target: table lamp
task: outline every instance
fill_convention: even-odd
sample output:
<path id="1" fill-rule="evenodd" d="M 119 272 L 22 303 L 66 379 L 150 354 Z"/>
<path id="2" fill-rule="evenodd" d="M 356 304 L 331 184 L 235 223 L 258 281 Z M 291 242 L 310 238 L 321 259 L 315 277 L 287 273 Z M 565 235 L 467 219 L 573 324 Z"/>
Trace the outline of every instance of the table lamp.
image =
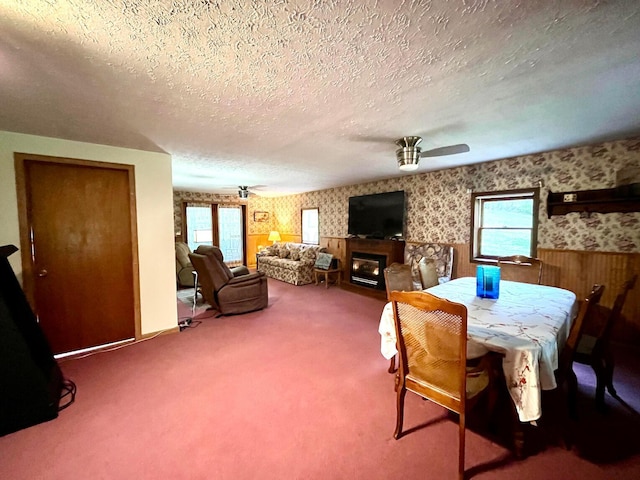
<path id="1" fill-rule="evenodd" d="M 269 235 L 268 240 L 274 242 L 272 243 L 279 242 L 281 239 L 279 232 L 275 231 L 271 231 Z"/>

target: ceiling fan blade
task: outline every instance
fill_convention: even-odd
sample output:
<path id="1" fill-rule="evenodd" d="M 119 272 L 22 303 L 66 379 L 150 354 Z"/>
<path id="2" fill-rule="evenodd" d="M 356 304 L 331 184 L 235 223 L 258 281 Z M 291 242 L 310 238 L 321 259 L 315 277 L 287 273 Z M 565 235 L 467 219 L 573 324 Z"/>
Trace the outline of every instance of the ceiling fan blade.
<path id="1" fill-rule="evenodd" d="M 358 135 L 356 136 L 350 136 L 349 139 L 351 141 L 361 142 L 374 143 L 382 143 L 389 144 L 389 143 L 393 144 L 397 137 L 381 136 L 372 136 Z"/>
<path id="2" fill-rule="evenodd" d="M 458 144 L 442 147 L 436 148 L 431 150 L 425 151 L 421 153 L 421 157 L 432 157 L 450 155 L 469 152 L 471 150 L 467 144 Z"/>

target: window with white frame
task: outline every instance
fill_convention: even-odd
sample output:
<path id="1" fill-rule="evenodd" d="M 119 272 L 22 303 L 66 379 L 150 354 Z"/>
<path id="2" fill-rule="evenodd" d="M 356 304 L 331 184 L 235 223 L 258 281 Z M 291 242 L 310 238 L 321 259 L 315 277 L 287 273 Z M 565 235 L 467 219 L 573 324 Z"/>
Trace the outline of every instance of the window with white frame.
<path id="1" fill-rule="evenodd" d="M 319 208 L 306 208 L 302 210 L 302 243 L 311 244 L 319 244 Z"/>
<path id="2" fill-rule="evenodd" d="M 473 193 L 471 199 L 472 216 L 471 223 L 471 258 L 476 260 L 493 259 L 504 256 L 521 255 L 536 257 L 537 251 L 538 208 L 539 202 L 539 188 L 493 192 Z"/>

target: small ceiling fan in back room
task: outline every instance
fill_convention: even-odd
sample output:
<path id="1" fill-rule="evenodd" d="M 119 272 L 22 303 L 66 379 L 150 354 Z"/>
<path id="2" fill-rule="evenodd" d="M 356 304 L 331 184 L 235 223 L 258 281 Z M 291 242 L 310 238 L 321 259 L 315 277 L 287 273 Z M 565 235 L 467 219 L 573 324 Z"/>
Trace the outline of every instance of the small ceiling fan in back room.
<path id="1" fill-rule="evenodd" d="M 441 147 L 421 152 L 421 148 L 418 146 L 423 139 L 418 136 L 406 136 L 394 141 L 400 147 L 396 152 L 399 169 L 403 171 L 415 171 L 418 167 L 420 158 L 427 157 L 433 157 L 457 154 L 469 152 L 471 148 L 466 144 L 459 144 Z"/>
<path id="2" fill-rule="evenodd" d="M 238 192 L 239 198 L 244 199 L 248 198 L 250 193 L 248 189 L 248 186 L 240 186 L 237 188 L 239 188 Z"/>
<path id="3" fill-rule="evenodd" d="M 256 185 L 252 186 L 238 186 L 238 194 L 239 198 L 244 199 L 250 198 L 249 197 L 249 196 L 254 195 L 258 195 L 259 197 L 259 193 L 256 191 L 265 186 L 263 185 Z"/>

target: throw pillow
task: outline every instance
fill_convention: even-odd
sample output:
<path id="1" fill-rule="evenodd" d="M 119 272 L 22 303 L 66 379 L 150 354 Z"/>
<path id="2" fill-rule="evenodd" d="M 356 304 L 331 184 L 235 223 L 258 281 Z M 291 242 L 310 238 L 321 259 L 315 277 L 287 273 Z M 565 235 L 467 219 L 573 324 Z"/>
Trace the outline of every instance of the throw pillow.
<path id="1" fill-rule="evenodd" d="M 281 247 L 278 251 L 278 257 L 284 259 L 289 257 L 289 251 L 286 247 Z"/>
<path id="2" fill-rule="evenodd" d="M 277 256 L 278 254 L 278 246 L 274 244 L 275 245 L 268 246 L 266 249 L 268 255 L 273 256 Z"/>
<path id="3" fill-rule="evenodd" d="M 296 247 L 291 247 L 289 251 L 289 257 L 293 260 L 297 261 L 300 260 L 301 252 L 300 253 L 300 248 Z"/>
<path id="4" fill-rule="evenodd" d="M 314 248 L 307 248 L 301 252 L 301 260 L 306 262 L 315 263 L 316 255 L 316 249 Z"/>

